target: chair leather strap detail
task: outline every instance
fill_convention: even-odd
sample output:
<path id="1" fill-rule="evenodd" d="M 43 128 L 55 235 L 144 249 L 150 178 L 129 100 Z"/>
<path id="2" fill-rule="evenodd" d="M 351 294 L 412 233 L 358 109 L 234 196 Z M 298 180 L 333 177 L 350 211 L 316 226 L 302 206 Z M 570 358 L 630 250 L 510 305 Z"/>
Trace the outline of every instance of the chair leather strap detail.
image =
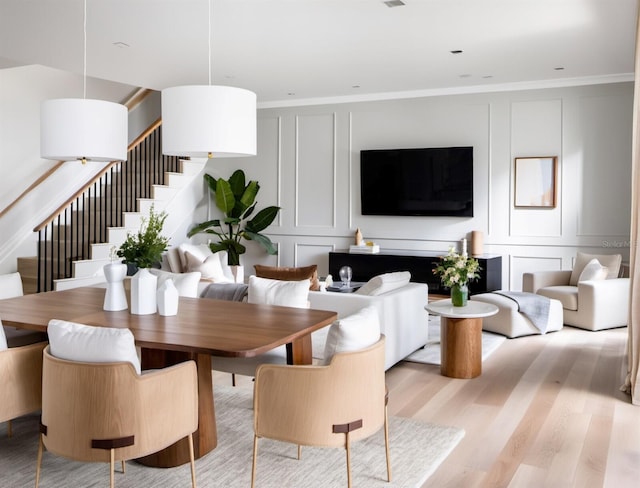
<path id="1" fill-rule="evenodd" d="M 92 439 L 91 446 L 92 448 L 109 450 L 110 449 L 120 448 L 130 446 L 134 444 L 134 435 L 124 437 L 111 439 Z"/>
<path id="2" fill-rule="evenodd" d="M 344 424 L 334 424 L 332 432 L 335 433 L 348 433 L 355 430 L 362 428 L 363 424 L 362 418 L 358 420 Z"/>

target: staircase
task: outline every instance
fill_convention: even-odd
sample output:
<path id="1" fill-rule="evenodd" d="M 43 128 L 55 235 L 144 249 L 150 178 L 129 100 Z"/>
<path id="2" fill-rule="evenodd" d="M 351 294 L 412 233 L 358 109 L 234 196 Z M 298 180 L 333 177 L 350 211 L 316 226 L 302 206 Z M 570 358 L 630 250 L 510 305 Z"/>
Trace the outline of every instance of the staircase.
<path id="1" fill-rule="evenodd" d="M 127 234 L 138 230 L 143 217 L 148 216 L 151 206 L 157 211 L 163 211 L 180 194 L 181 190 L 198 178 L 203 170 L 207 160 L 195 161 L 163 156 L 160 150 L 160 125 L 130 147 L 128 160 L 121 163 L 113 163 L 107 170 L 69 200 L 67 204 L 38 228 L 38 256 L 18 258 L 18 270 L 21 274 L 25 293 L 65 289 L 105 282 L 102 267 L 109 262 L 111 247 L 119 247 L 126 238 Z"/>

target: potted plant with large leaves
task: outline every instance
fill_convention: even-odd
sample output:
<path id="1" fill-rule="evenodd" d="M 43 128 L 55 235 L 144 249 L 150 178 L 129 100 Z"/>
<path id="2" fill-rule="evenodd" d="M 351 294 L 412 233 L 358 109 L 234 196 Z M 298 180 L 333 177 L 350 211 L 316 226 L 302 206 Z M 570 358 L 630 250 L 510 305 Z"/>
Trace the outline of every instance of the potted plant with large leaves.
<path id="1" fill-rule="evenodd" d="M 251 180 L 247 184 L 245 174 L 242 170 L 236 170 L 228 180 L 205 174 L 204 178 L 214 197 L 217 208 L 224 214 L 224 218 L 211 220 L 195 225 L 188 233 L 188 237 L 201 233 L 214 235 L 218 238 L 218 242 L 211 242 L 209 246 L 212 252 L 227 251 L 229 266 L 240 266 L 240 256 L 246 252 L 246 246 L 240 241 L 244 239 L 256 242 L 271 256 L 278 253 L 270 238 L 260 233 L 269 226 L 275 219 L 280 209 L 278 206 L 269 206 L 254 214 L 257 204 L 256 197 L 260 188 L 259 182 Z"/>

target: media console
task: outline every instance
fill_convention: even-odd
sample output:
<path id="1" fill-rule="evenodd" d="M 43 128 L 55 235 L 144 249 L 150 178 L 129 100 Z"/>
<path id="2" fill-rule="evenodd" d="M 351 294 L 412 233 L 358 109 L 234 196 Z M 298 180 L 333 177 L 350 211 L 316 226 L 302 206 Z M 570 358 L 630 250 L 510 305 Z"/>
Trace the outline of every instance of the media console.
<path id="1" fill-rule="evenodd" d="M 413 251 L 384 251 L 374 254 L 359 254 L 340 251 L 329 253 L 329 272 L 333 277 L 334 281 L 339 281 L 339 271 L 342 266 L 350 266 L 352 270 L 352 280 L 365 282 L 376 275 L 396 271 L 410 271 L 412 276 L 411 281 L 427 283 L 429 288 L 429 294 L 437 294 L 448 295 L 450 290 L 442 285 L 439 278 L 433 274 L 433 267 L 444 253 Z M 479 262 L 481 268 L 480 279 L 469 284 L 469 294 L 483 293 L 502 289 L 502 257 L 498 255 L 485 255 L 474 256 Z"/>

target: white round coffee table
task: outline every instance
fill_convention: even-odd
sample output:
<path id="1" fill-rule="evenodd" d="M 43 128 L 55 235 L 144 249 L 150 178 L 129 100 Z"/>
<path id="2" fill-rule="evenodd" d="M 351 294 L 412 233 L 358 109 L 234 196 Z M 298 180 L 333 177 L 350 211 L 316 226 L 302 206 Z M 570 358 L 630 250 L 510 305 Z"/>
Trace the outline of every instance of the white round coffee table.
<path id="1" fill-rule="evenodd" d="M 482 370 L 482 318 L 498 313 L 498 307 L 489 303 L 474 301 L 469 301 L 465 307 L 454 307 L 449 299 L 429 302 L 425 307 L 428 312 L 441 316 L 441 375 L 456 378 L 474 378 L 480 375 Z"/>

